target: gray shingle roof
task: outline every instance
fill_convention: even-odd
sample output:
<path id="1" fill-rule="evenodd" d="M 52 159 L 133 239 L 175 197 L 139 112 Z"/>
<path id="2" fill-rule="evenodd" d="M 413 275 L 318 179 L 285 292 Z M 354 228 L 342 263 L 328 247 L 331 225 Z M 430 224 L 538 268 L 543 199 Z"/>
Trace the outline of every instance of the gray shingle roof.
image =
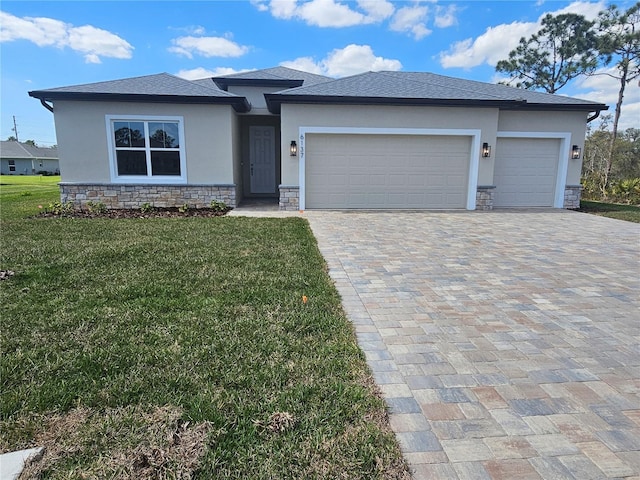
<path id="1" fill-rule="evenodd" d="M 304 86 L 265 95 L 272 111 L 277 112 L 281 103 L 298 101 L 304 103 L 386 103 L 428 105 L 467 105 L 506 106 L 510 104 L 514 106 L 529 107 L 535 105 L 550 108 L 556 107 L 580 109 L 593 111 L 607 109 L 606 105 L 581 99 L 520 89 L 502 85 L 498 85 L 420 72 L 369 72 L 309 86 Z"/>
<path id="2" fill-rule="evenodd" d="M 58 157 L 57 148 L 47 148 L 35 147 L 31 145 L 22 143 L 15 141 L 0 141 L 0 157 L 5 158 L 46 158 L 57 159 Z"/>
<path id="3" fill-rule="evenodd" d="M 286 67 L 280 66 L 276 67 L 233 74 L 216 77 L 216 79 L 235 79 L 258 80 L 302 80 L 304 86 L 308 86 L 333 80 L 331 77 L 314 74 L 293 69 Z"/>
<path id="4" fill-rule="evenodd" d="M 225 103 L 232 104 L 238 111 L 247 111 L 248 105 L 245 98 L 217 89 L 214 84 L 210 87 L 165 73 L 94 83 L 77 85 L 29 92 L 30 96 L 43 100 L 52 101 L 58 99 L 98 100 L 143 101 L 182 103 Z"/>
<path id="5" fill-rule="evenodd" d="M 218 91 L 225 92 L 222 90 L 220 90 L 211 77 L 207 77 L 207 78 L 198 79 L 194 80 L 190 80 L 191 82 L 208 88 L 212 88 Z"/>

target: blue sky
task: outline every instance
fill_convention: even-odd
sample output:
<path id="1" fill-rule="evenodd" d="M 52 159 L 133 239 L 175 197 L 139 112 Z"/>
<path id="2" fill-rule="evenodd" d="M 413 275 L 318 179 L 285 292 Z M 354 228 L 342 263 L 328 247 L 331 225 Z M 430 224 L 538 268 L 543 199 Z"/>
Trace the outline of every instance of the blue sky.
<path id="1" fill-rule="evenodd" d="M 425 71 L 488 82 L 496 82 L 495 63 L 506 56 L 522 36 L 529 36 L 538 29 L 540 18 L 547 13 L 576 12 L 592 18 L 609 4 L 604 1 L 506 1 L 272 0 L 201 1 L 4 1 L 0 5 L 0 138 L 11 136 L 15 115 L 20 140 L 32 139 L 45 147 L 56 142 L 53 115 L 27 95 L 27 91 L 164 72 L 190 79 L 282 65 L 336 77 L 372 70 Z M 614 105 L 618 84 L 602 75 L 572 82 L 559 93 L 608 103 Z M 640 126 L 640 89 L 636 83 L 629 86 L 621 124 L 623 128 Z M 619 7 L 629 7 L 633 2 L 620 0 Z"/>

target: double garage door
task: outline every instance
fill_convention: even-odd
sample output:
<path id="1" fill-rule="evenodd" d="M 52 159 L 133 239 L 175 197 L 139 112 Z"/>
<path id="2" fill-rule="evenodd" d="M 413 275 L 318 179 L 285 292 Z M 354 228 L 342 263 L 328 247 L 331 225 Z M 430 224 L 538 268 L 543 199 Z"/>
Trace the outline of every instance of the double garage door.
<path id="1" fill-rule="evenodd" d="M 305 191 L 306 208 L 335 209 L 439 209 L 462 208 L 466 207 L 471 137 L 449 136 L 313 134 L 306 136 Z"/>
<path id="2" fill-rule="evenodd" d="M 307 134 L 306 139 L 305 172 L 305 208 L 330 209 L 464 209 L 467 204 L 467 198 L 471 136 L 419 135 Z M 554 205 L 560 143 L 559 139 L 537 138 L 499 138 L 495 147 L 494 186 L 494 207 L 550 207 Z"/>

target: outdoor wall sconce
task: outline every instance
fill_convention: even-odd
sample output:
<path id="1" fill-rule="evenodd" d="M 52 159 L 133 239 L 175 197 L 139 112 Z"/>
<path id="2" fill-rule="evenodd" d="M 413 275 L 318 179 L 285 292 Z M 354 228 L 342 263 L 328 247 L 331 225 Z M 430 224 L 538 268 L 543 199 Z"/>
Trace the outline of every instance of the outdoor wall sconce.
<path id="1" fill-rule="evenodd" d="M 290 156 L 295 157 L 293 156 L 297 156 L 297 145 L 296 141 L 291 141 L 290 146 Z"/>
<path id="2" fill-rule="evenodd" d="M 577 145 L 573 145 L 572 149 L 571 158 L 575 160 L 580 159 L 581 157 L 581 148 Z"/>
<path id="3" fill-rule="evenodd" d="M 483 158 L 487 158 L 490 157 L 491 153 L 491 146 L 487 143 L 486 142 L 482 144 L 482 156 Z"/>

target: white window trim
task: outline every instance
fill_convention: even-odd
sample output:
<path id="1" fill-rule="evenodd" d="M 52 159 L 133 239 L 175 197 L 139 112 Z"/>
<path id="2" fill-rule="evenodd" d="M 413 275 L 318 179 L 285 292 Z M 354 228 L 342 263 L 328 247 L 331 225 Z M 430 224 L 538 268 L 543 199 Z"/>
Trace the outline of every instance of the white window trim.
<path id="1" fill-rule="evenodd" d="M 134 184 L 187 184 L 185 139 L 184 130 L 184 117 L 180 116 L 127 115 L 119 115 L 107 114 L 105 117 L 107 136 L 111 180 L 113 183 Z M 178 122 L 178 129 L 180 140 L 180 145 L 178 149 L 180 156 L 180 176 L 154 176 L 150 174 L 145 176 L 139 175 L 125 175 L 119 176 L 117 170 L 116 149 L 114 140 L 113 123 L 117 121 L 172 122 Z"/>
<path id="2" fill-rule="evenodd" d="M 553 208 L 564 208 L 564 197 L 568 167 L 568 161 L 570 153 L 571 136 L 571 132 L 525 132 L 497 131 L 497 138 L 528 138 L 551 139 L 559 139 L 560 143 L 554 199 Z"/>
<path id="3" fill-rule="evenodd" d="M 305 142 L 307 134 L 351 134 L 374 135 L 407 135 L 430 136 L 462 136 L 471 137 L 471 144 L 469 164 L 466 210 L 476 210 L 476 196 L 478 177 L 480 148 L 481 130 L 477 129 L 430 129 L 408 128 L 367 128 L 345 127 L 299 127 L 299 134 L 299 210 L 305 210 L 306 180 L 306 173 Z"/>

